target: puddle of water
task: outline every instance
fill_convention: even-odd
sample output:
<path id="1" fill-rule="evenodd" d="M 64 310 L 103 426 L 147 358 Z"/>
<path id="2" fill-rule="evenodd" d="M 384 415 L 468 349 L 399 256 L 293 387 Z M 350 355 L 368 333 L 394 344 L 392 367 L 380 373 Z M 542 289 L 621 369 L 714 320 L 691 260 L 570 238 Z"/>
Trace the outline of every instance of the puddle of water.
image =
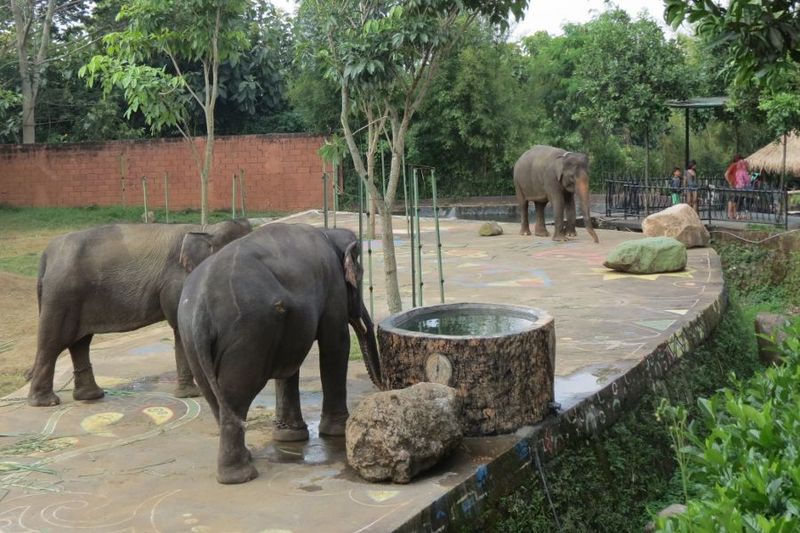
<path id="1" fill-rule="evenodd" d="M 582 399 L 598 391 L 604 387 L 609 383 L 624 373 L 626 369 L 613 366 L 602 366 L 589 369 L 566 376 L 555 376 L 555 401 L 561 404 L 562 410 L 570 407 Z"/>

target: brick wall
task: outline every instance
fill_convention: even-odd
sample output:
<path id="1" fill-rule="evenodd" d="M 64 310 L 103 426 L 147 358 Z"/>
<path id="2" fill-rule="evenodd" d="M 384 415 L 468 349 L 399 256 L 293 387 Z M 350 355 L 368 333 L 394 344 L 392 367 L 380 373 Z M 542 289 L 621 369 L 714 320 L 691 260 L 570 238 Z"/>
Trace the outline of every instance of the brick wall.
<path id="1" fill-rule="evenodd" d="M 200 208 L 200 178 L 188 144 L 184 139 L 158 139 L 160 140 L 24 145 L 0 145 L 0 203 L 18 206 L 143 205 L 142 176 L 147 176 L 148 207 L 162 209 L 165 201 L 164 174 L 169 176 L 169 204 L 171 209 Z M 214 163 L 209 182 L 209 205 L 211 209 L 230 209 L 232 194 L 232 175 L 243 169 L 247 211 L 277 210 L 288 211 L 322 207 L 322 162 L 317 152 L 323 141 L 322 137 L 302 134 L 285 135 L 257 135 L 218 137 L 215 143 Z M 203 138 L 194 141 L 201 154 L 204 146 Z"/>

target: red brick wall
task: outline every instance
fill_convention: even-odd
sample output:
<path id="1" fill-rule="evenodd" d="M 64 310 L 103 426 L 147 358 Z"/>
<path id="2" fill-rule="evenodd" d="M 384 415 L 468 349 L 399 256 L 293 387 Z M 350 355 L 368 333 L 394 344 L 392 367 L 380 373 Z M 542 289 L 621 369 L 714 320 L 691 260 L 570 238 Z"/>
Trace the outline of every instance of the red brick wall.
<path id="1" fill-rule="evenodd" d="M 182 139 L 26 145 L 0 145 L 0 203 L 18 206 L 75 206 L 124 204 L 143 205 L 142 176 L 147 176 L 148 207 L 159 209 L 164 207 L 164 173 L 169 175 L 169 204 L 171 209 L 200 208 L 200 186 L 199 171 L 192 157 L 188 143 Z M 232 193 L 232 175 L 243 169 L 247 211 L 275 210 L 288 211 L 322 207 L 322 162 L 317 152 L 323 141 L 322 137 L 302 134 L 285 135 L 257 135 L 218 137 L 214 147 L 214 163 L 209 182 L 209 205 L 211 209 L 230 209 Z M 194 141 L 202 157 L 203 139 L 199 138 Z"/>

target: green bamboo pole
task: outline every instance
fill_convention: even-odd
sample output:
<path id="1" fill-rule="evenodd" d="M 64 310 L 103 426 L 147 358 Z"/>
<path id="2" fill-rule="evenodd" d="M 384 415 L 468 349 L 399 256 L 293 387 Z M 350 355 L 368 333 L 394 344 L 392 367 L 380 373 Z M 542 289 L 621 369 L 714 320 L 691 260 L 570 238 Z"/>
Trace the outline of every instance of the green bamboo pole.
<path id="1" fill-rule="evenodd" d="M 236 220 L 236 179 L 237 177 L 235 173 L 232 176 L 232 193 L 231 214 L 231 218 Z"/>
<path id="2" fill-rule="evenodd" d="M 165 205 L 165 221 L 168 225 L 169 221 L 169 182 L 168 173 L 165 172 L 164 177 L 164 183 Z"/>
<path id="3" fill-rule="evenodd" d="M 414 215 L 413 211 L 414 207 L 413 202 L 413 177 L 415 174 L 416 170 L 412 168 L 412 186 L 411 211 L 408 210 L 408 204 L 407 207 L 407 215 L 409 220 L 408 225 L 408 231 L 410 246 L 411 279 L 412 297 L 412 308 L 417 306 L 417 295 L 416 272 L 416 260 L 415 237 Z"/>
<path id="4" fill-rule="evenodd" d="M 337 213 L 339 208 L 338 203 L 338 197 L 340 192 L 339 187 L 339 176 L 337 164 L 333 162 L 332 166 L 334 179 L 333 180 L 333 201 L 334 205 L 333 220 L 333 227 L 337 229 Z"/>
<path id="5" fill-rule="evenodd" d="M 418 169 L 414 168 L 412 176 L 413 182 L 414 203 L 416 222 L 417 257 L 418 285 L 418 300 L 419 306 L 423 306 L 423 288 L 422 253 L 422 245 L 420 219 L 419 197 L 418 174 Z"/>
<path id="6" fill-rule="evenodd" d="M 440 303 L 445 303 L 444 290 L 444 282 L 442 258 L 442 249 L 437 201 L 437 189 L 436 184 L 435 169 L 430 169 L 432 192 L 432 203 L 434 215 L 436 236 L 438 268 L 440 291 Z"/>
<path id="7" fill-rule="evenodd" d="M 328 219 L 328 173 L 324 171 L 322 176 L 323 184 L 323 209 L 324 227 L 329 228 Z"/>
<path id="8" fill-rule="evenodd" d="M 239 179 L 239 189 L 241 209 L 241 214 L 242 218 L 246 218 L 246 205 L 245 207 L 246 199 L 246 193 L 244 184 L 245 170 L 240 168 Z"/>
<path id="9" fill-rule="evenodd" d="M 358 195 L 359 201 L 358 224 L 359 260 L 363 266 L 363 222 L 362 217 L 364 208 L 363 197 L 363 181 L 361 176 L 357 176 L 358 182 Z M 363 300 L 363 283 L 359 283 L 359 297 Z"/>
<path id="10" fill-rule="evenodd" d="M 143 192 L 144 212 L 144 222 L 149 223 L 148 209 L 147 192 L 147 180 L 146 176 L 142 176 L 142 188 Z"/>

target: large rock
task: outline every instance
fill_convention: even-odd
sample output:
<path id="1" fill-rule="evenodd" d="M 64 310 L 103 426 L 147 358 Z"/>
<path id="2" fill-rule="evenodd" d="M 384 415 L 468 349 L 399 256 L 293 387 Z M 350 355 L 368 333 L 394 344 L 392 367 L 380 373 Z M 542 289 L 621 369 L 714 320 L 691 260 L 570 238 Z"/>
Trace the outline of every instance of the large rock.
<path id="1" fill-rule="evenodd" d="M 493 221 L 491 222 L 486 222 L 481 225 L 479 229 L 479 236 L 495 236 L 503 234 L 503 227 L 498 223 Z"/>
<path id="2" fill-rule="evenodd" d="M 684 244 L 687 248 L 707 246 L 710 240 L 710 234 L 701 221 L 697 213 L 687 204 L 677 204 L 645 218 L 642 224 L 643 234 L 649 237 L 670 237 L 678 240 Z"/>
<path id="3" fill-rule="evenodd" d="M 786 339 L 786 334 L 783 328 L 789 324 L 788 318 L 784 315 L 762 312 L 757 314 L 754 321 L 756 333 L 770 337 L 775 337 L 776 342 L 758 336 L 757 339 L 760 361 L 766 365 L 777 364 L 782 361 L 780 353 L 776 345 L 781 343 Z"/>
<path id="4" fill-rule="evenodd" d="M 679 271 L 685 268 L 687 261 L 686 247 L 678 240 L 667 237 L 650 237 L 641 239 L 626 241 L 618 245 L 610 251 L 603 266 L 619 271 L 638 274 L 648 274 Z"/>
<path id="5" fill-rule="evenodd" d="M 366 397 L 351 414 L 346 427 L 346 450 L 348 462 L 363 478 L 369 481 L 391 480 L 398 483 L 408 483 L 416 475 L 430 468 L 454 450 L 462 440 L 460 417 L 461 403 L 454 389 L 445 385 L 424 382 L 405 389 L 380 392 Z"/>

